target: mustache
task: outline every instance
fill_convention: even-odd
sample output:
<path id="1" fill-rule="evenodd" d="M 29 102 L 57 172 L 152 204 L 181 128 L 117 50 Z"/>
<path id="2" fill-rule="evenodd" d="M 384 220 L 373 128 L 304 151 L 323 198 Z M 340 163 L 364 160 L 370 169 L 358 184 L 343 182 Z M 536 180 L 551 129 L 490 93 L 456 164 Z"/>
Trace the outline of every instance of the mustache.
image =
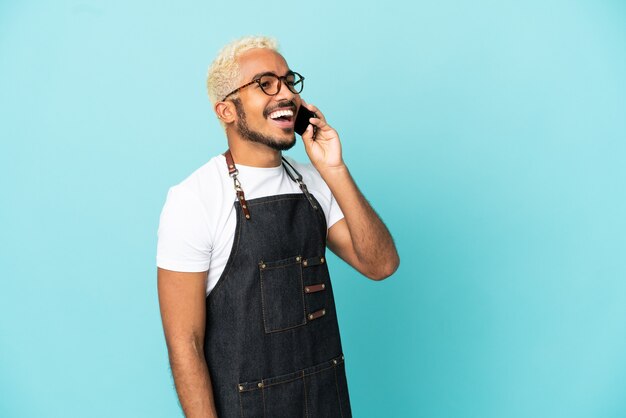
<path id="1" fill-rule="evenodd" d="M 270 108 L 267 108 L 264 112 L 264 116 L 268 118 L 269 114 L 278 109 L 280 109 L 289 108 L 293 110 L 294 114 L 296 113 L 297 107 L 294 101 L 290 100 L 285 100 L 280 102 L 274 106 Z"/>

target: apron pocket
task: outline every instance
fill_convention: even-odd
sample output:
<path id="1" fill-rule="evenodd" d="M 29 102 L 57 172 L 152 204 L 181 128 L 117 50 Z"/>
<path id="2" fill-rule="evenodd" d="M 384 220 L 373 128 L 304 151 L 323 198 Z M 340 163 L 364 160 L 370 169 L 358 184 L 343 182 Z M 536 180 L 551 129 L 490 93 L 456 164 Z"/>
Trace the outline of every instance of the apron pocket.
<path id="1" fill-rule="evenodd" d="M 239 383 L 239 392 L 242 418 L 351 418 L 344 367 L 343 356 L 297 372 L 253 382 Z"/>
<path id="2" fill-rule="evenodd" d="M 240 384 L 239 391 L 242 418 L 302 418 L 306 417 L 306 406 L 304 382 L 302 371 L 277 378 L 272 378 L 257 382 Z"/>
<path id="3" fill-rule="evenodd" d="M 261 261 L 259 264 L 263 320 L 265 333 L 277 332 L 304 325 L 306 320 L 301 260 L 301 256 L 294 256 L 287 259 L 275 261 Z"/>

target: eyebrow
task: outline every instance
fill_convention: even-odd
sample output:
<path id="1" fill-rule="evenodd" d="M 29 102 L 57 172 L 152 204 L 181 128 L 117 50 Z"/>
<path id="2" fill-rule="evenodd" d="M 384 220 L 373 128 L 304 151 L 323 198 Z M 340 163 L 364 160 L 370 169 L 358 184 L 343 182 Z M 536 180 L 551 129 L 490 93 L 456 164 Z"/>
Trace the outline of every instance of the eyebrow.
<path id="1" fill-rule="evenodd" d="M 255 80 L 265 75 L 272 75 L 276 76 L 275 72 L 267 71 L 265 72 L 259 73 L 254 75 L 251 79 L 251 81 Z M 290 70 L 292 69 L 288 69 L 284 76 L 286 76 L 294 71 Z"/>

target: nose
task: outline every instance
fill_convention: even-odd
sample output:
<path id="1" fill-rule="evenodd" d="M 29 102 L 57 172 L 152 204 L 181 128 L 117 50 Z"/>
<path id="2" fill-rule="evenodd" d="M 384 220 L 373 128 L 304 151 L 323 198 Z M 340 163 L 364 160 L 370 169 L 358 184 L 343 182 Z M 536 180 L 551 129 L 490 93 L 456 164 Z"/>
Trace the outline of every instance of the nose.
<path id="1" fill-rule="evenodd" d="M 293 100 L 295 97 L 300 95 L 294 93 L 287 87 L 284 79 L 281 79 L 280 82 L 281 83 L 280 87 L 280 91 L 274 96 L 275 100 L 279 101 L 288 100 Z"/>

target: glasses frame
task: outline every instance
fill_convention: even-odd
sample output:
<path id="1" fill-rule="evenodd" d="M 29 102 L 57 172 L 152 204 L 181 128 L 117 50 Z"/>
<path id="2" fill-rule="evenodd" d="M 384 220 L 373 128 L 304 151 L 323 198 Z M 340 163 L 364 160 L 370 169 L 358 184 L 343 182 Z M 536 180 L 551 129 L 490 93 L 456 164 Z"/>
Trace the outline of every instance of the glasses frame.
<path id="1" fill-rule="evenodd" d="M 301 93 L 304 87 L 304 83 L 305 77 L 298 73 L 293 71 L 289 71 L 285 76 L 279 76 L 270 72 L 262 74 L 257 78 L 248 83 L 241 86 L 227 94 L 221 101 L 225 101 L 228 97 L 253 84 L 257 83 L 259 87 L 263 92 L 265 94 L 269 96 L 274 96 L 280 93 L 283 82 L 292 93 L 297 94 Z M 278 79 L 278 88 L 275 94 L 271 94 L 267 93 L 261 85 L 260 81 L 263 76 L 272 76 Z M 300 78 L 299 82 L 300 82 L 302 86 L 300 91 L 294 91 L 287 83 L 287 77 L 291 76 L 294 75 Z"/>

